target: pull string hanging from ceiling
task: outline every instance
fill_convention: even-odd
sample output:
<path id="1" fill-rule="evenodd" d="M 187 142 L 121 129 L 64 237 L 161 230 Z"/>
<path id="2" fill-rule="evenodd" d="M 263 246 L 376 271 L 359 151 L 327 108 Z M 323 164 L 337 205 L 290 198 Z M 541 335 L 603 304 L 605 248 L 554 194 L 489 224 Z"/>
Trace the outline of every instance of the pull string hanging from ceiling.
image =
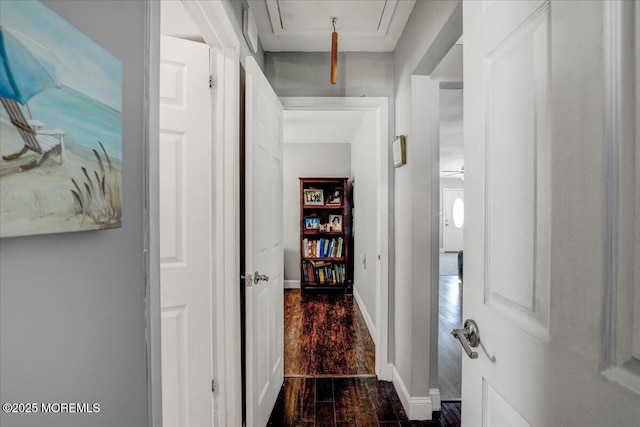
<path id="1" fill-rule="evenodd" d="M 336 26 L 335 26 L 337 18 L 332 16 L 332 28 L 333 26 L 331 49 L 331 76 L 330 80 L 331 84 L 336 84 L 337 80 L 337 67 L 338 45 L 338 34 L 336 31 Z"/>

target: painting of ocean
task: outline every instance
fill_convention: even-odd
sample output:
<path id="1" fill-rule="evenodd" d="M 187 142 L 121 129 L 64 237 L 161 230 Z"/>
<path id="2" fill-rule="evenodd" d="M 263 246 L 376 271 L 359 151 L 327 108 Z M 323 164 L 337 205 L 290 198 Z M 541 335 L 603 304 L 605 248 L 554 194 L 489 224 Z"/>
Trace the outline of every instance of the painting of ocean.
<path id="1" fill-rule="evenodd" d="M 119 60 L 38 1 L 26 0 L 18 2 L 0 2 L 0 101 L 0 237 L 4 237 L 116 228 L 122 224 L 122 65 Z"/>

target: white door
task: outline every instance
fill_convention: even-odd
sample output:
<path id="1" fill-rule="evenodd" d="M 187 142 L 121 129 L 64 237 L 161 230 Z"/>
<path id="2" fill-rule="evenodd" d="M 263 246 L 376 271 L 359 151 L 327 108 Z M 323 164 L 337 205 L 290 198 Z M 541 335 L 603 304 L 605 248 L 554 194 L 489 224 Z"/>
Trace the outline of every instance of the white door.
<path id="1" fill-rule="evenodd" d="M 213 377 L 214 353 L 212 302 L 211 240 L 212 236 L 211 215 L 211 144 L 210 114 L 211 98 L 209 86 L 209 47 L 204 44 L 163 36 L 161 40 L 160 95 L 160 222 L 162 370 L 163 426 L 197 427 L 213 426 L 213 399 L 211 383 Z"/>
<path id="2" fill-rule="evenodd" d="M 467 426 L 638 426 L 640 399 L 616 384 L 610 383 L 600 374 L 603 353 L 604 307 L 603 203 L 605 175 L 603 171 L 604 76 L 603 33 L 606 2 L 582 1 L 484 1 L 468 1 L 464 3 L 465 173 L 465 220 L 463 318 L 477 322 L 480 339 L 475 360 L 463 354 L 462 387 L 462 425 Z"/>
<path id="3" fill-rule="evenodd" d="M 444 224 L 443 247 L 446 252 L 456 252 L 463 249 L 464 204 L 464 189 L 444 189 L 443 193 L 444 205 Z"/>
<path id="4" fill-rule="evenodd" d="M 246 353 L 247 427 L 265 427 L 283 381 L 283 338 L 284 332 L 283 315 L 283 281 L 282 208 L 283 204 L 282 163 L 282 126 L 283 108 L 278 98 L 253 57 L 246 57 L 246 107 L 245 127 L 246 149 L 245 156 L 246 178 L 246 276 L 251 275 L 251 279 L 246 281 Z"/>

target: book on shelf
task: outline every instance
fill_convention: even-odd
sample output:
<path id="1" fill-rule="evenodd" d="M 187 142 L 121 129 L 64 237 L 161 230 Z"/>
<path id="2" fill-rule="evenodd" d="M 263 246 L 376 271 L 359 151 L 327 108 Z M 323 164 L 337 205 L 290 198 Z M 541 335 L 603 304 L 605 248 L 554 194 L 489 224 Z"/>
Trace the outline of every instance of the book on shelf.
<path id="1" fill-rule="evenodd" d="M 305 260 L 303 263 L 303 282 L 308 283 L 323 284 L 321 285 L 329 284 L 333 285 L 342 284 L 345 282 L 345 267 L 344 263 L 339 263 Z"/>
<path id="2" fill-rule="evenodd" d="M 303 243 L 302 252 L 306 258 L 342 258 L 344 240 L 342 236 L 337 238 L 327 239 L 328 238 L 311 239 L 307 238 L 303 239 Z"/>

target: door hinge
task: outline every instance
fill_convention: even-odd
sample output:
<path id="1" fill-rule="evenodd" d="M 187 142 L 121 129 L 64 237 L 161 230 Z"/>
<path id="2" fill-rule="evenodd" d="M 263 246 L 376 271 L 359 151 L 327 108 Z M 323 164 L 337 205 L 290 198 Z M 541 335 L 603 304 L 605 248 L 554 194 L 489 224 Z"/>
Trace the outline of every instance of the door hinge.
<path id="1" fill-rule="evenodd" d="M 209 87 L 211 88 L 215 88 L 215 85 L 216 83 L 214 75 L 210 75 L 209 78 Z"/>
<path id="2" fill-rule="evenodd" d="M 215 379 L 212 379 L 211 382 L 211 389 L 212 393 L 215 393 L 216 389 L 216 384 Z"/>

